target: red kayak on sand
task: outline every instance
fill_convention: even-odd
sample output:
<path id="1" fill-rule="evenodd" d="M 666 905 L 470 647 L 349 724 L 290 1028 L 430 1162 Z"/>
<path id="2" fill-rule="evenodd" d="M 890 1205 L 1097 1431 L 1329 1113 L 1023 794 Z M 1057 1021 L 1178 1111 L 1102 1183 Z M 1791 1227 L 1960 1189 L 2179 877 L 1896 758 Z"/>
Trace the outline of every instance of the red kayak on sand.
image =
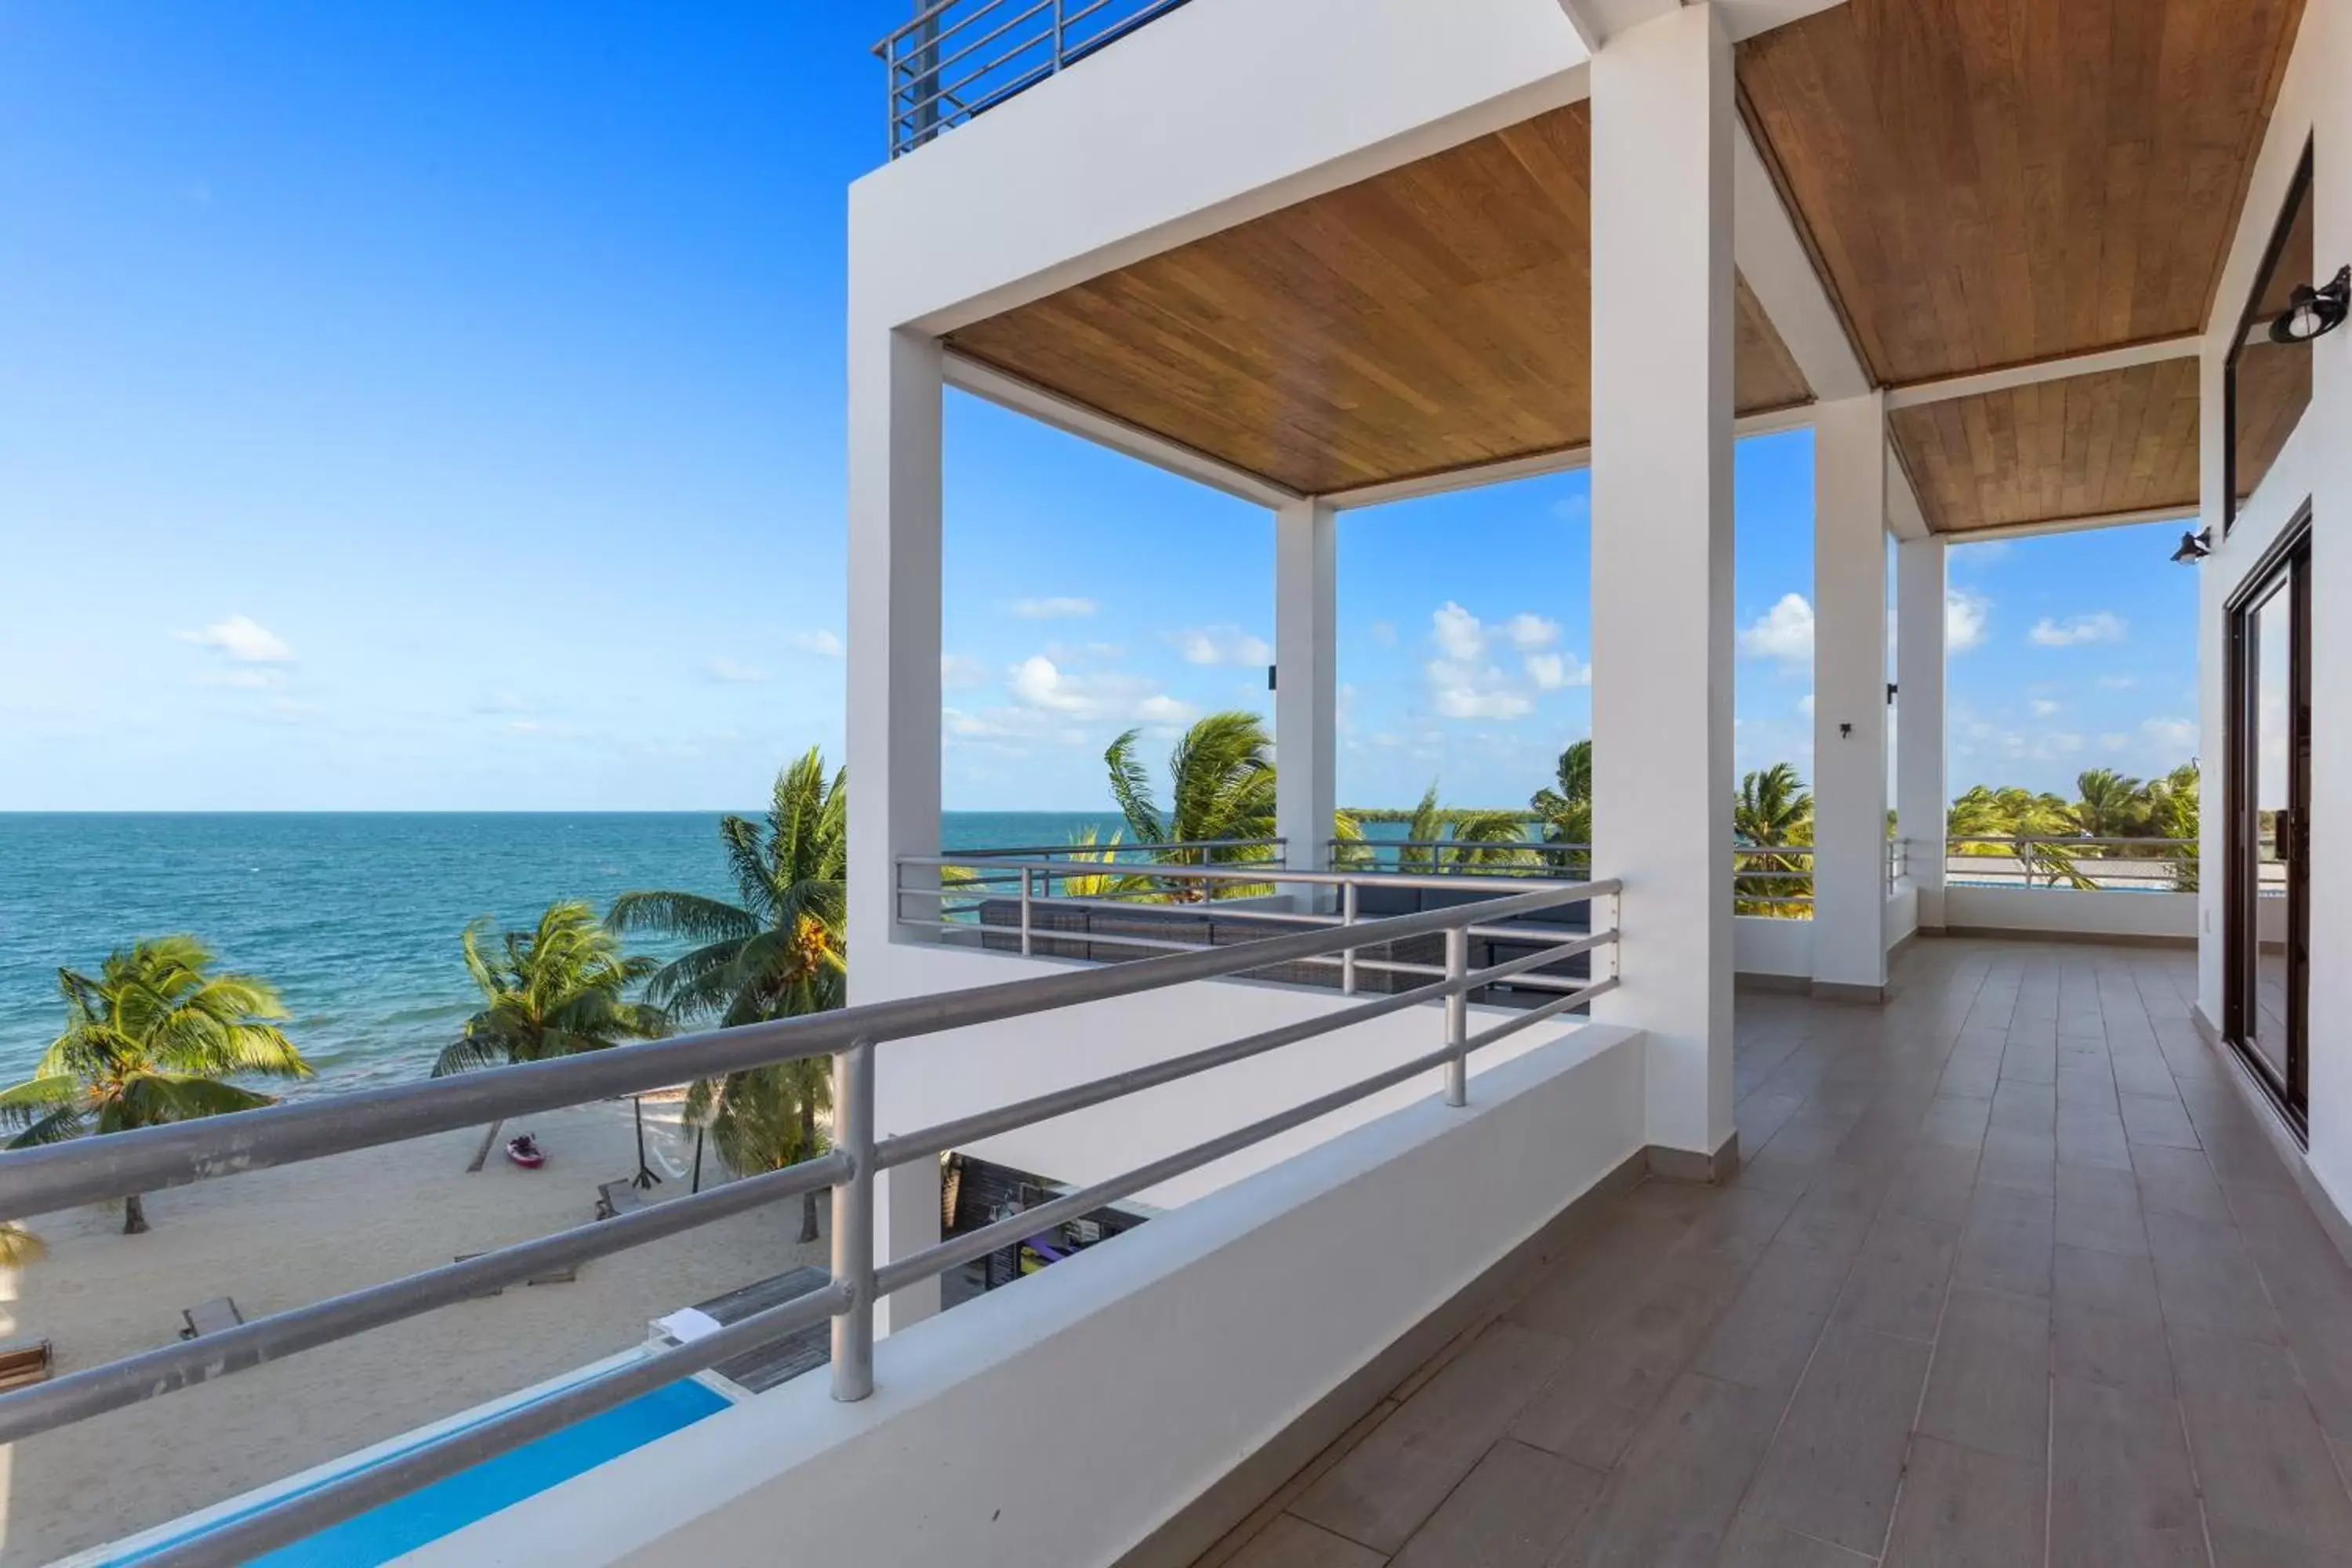
<path id="1" fill-rule="evenodd" d="M 525 1133 L 509 1140 L 505 1146 L 507 1155 L 510 1162 L 522 1168 L 534 1169 L 543 1164 L 545 1156 L 530 1134 Z"/>

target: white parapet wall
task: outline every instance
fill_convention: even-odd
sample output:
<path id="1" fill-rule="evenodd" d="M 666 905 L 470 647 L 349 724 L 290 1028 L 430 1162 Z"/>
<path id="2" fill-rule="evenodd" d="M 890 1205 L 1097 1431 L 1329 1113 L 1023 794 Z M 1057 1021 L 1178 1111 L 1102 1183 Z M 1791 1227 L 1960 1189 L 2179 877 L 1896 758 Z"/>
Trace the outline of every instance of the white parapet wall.
<path id="1" fill-rule="evenodd" d="M 2199 901 L 2197 893 L 2084 891 L 2068 889 L 1985 888 L 1952 885 L 1945 894 L 1946 929 L 1955 934 L 2008 933 L 2193 942 L 2197 935 Z"/>
<path id="2" fill-rule="evenodd" d="M 1733 920 L 1734 969 L 1737 974 L 1810 981 L 1813 973 L 1813 923 L 1811 920 L 1736 914 Z"/>
<path id="3" fill-rule="evenodd" d="M 1051 1268 L 895 1334 L 877 1348 L 877 1393 L 859 1404 L 833 1403 L 823 1377 L 802 1378 L 552 1489 L 412 1555 L 414 1564 L 766 1564 L 784 1561 L 896 1568 L 1081 1568 L 1117 1562 L 1643 1148 L 1643 1042 L 1639 1032 L 1593 1025 L 1481 1074 L 1467 1108 L 1448 1110 L 1433 1094 Z"/>
<path id="4" fill-rule="evenodd" d="M 877 1052 L 877 1124 L 885 1138 L 1376 1000 L 1305 985 L 1231 980 L 1207 982 L 891 1043 Z M 967 1152 L 1057 1180 L 1081 1184 L 1106 1179 L 1438 1048 L 1444 1042 L 1443 1009 L 1425 1003 L 1072 1115 L 967 1145 Z M 1414 1102 L 1438 1082 L 1435 1068 L 1425 1082 L 1402 1083 L 1319 1121 L 1145 1191 L 1139 1201 L 1162 1207 L 1188 1202 L 1353 1127 Z M 1070 963 L 935 945 L 900 944 L 887 952 L 893 995 L 934 994 L 1068 971 Z M 1473 1078 L 1583 1026 L 1573 1018 L 1538 1023 L 1472 1058 Z M 1511 1010 L 1473 1007 L 1471 1032 L 1515 1016 Z"/>

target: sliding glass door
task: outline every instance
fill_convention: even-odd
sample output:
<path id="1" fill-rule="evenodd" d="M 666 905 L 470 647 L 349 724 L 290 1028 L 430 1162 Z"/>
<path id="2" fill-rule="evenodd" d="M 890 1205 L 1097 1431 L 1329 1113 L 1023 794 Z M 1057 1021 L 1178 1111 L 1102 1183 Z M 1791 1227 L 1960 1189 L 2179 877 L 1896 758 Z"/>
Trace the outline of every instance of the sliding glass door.
<path id="1" fill-rule="evenodd" d="M 2231 757 L 2227 806 L 2231 838 L 2228 1032 L 2299 1130 L 2305 1121 L 2307 1089 L 2308 856 L 2311 739 L 2309 590 L 2310 533 L 2307 516 L 2274 548 L 2230 602 Z"/>

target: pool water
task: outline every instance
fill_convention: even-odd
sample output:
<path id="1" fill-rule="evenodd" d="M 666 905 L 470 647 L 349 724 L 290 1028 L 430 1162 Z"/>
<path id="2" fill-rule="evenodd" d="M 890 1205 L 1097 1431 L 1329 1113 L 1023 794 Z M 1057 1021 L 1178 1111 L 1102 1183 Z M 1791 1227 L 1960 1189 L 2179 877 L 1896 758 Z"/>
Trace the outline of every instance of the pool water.
<path id="1" fill-rule="evenodd" d="M 383 1563 L 727 1407 L 730 1401 L 705 1384 L 689 1379 L 661 1388 L 335 1525 L 310 1538 L 254 1560 L 268 1568 L 352 1568 Z M 137 1563 L 146 1552 L 115 1560 L 125 1564 Z"/>

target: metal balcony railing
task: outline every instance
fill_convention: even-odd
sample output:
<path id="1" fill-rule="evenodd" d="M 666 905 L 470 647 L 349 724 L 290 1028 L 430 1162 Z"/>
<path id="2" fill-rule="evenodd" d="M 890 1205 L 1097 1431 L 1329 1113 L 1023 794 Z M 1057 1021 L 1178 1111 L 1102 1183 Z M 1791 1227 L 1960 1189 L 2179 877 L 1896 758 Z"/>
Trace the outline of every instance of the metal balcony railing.
<path id="1" fill-rule="evenodd" d="M 1267 853 L 1279 840 L 1222 840 L 1178 845 L 1080 846 L 1027 851 L 982 850 L 900 859 L 898 915 L 901 923 L 1029 956 L 1120 962 L 1152 953 L 1238 950 L 1276 932 L 1305 929 L 1358 934 L 1325 952 L 1233 972 L 1360 991 L 1366 976 L 1443 976 L 1451 968 L 1411 957 L 1414 944 L 1397 941 L 1391 918 L 1365 918 L 1366 889 L 1386 896 L 1420 889 L 1460 896 L 1464 875 L 1367 869 L 1323 871 L 1290 868 L 1278 858 L 1242 858 L 1244 852 Z M 1508 896 L 1499 889 L 1463 905 L 1463 936 L 1514 956 L 1481 969 L 1483 990 L 1507 980 L 1514 991 L 1568 993 L 1578 1004 L 1592 995 L 1591 976 L 1559 973 L 1569 958 L 1614 946 L 1613 929 L 1570 936 L 1555 922 L 1506 923 L 1516 909 Z M 1557 896 L 1538 910 L 1590 901 L 1575 890 L 1599 884 L 1540 878 L 1541 866 L 1516 867 L 1512 886 Z M 1201 855 L 1202 863 L 1178 863 L 1159 858 L 1172 852 Z M 1536 1009 L 1541 1016 L 1560 1009 L 1548 1001 Z"/>
<path id="2" fill-rule="evenodd" d="M 1733 848 L 1733 894 L 1738 912 L 1790 918 L 1811 918 L 1812 900 L 1814 847 L 1810 845 L 1739 845 Z"/>
<path id="3" fill-rule="evenodd" d="M 918 5 L 918 15 L 873 47 L 886 66 L 889 156 L 896 158 L 1082 59 L 1182 5 L 1185 0 L 929 0 Z"/>
<path id="4" fill-rule="evenodd" d="M 142 1556 L 148 1568 L 226 1568 L 286 1545 L 546 1435 L 830 1319 L 834 1397 L 863 1400 L 873 1389 L 874 1306 L 882 1298 L 1429 1072 L 1441 1073 L 1447 1104 L 1466 1104 L 1469 1054 L 1614 987 L 1617 881 L 1546 886 L 1487 900 L 1331 930 L 1320 926 L 1245 943 L 737 1027 L 0 1154 L 0 1219 L 10 1219 L 659 1089 L 788 1060 L 832 1058 L 836 1146 L 809 1161 L 156 1348 L 0 1396 L 0 1446 L 473 1299 L 485 1292 L 828 1187 L 832 1190 L 832 1279 L 816 1290 L 246 1511 Z M 874 1258 L 874 1183 L 877 1173 L 1431 1002 L 1444 1003 L 1442 1042 L 1430 1052 L 1095 1184 L 877 1267 Z M 1341 954 L 1361 944 L 1442 938 L 1446 963 L 1435 980 L 1331 1012 L 886 1139 L 876 1137 L 875 1052 L 902 1039 Z M 1587 949 L 1606 954 L 1607 976 L 1471 1033 L 1466 1002 L 1472 991 Z M 1468 964 L 1470 932 L 1563 906 L 1608 901 L 1612 928 L 1478 969 Z M 1202 866 L 1192 875 L 1265 873 Z"/>
<path id="5" fill-rule="evenodd" d="M 2156 892 L 2193 890 L 2197 885 L 2198 843 L 2193 839 L 2102 837 L 2022 837 L 1955 836 L 1948 841 L 1947 880 L 1949 884 L 2060 890 Z"/>

